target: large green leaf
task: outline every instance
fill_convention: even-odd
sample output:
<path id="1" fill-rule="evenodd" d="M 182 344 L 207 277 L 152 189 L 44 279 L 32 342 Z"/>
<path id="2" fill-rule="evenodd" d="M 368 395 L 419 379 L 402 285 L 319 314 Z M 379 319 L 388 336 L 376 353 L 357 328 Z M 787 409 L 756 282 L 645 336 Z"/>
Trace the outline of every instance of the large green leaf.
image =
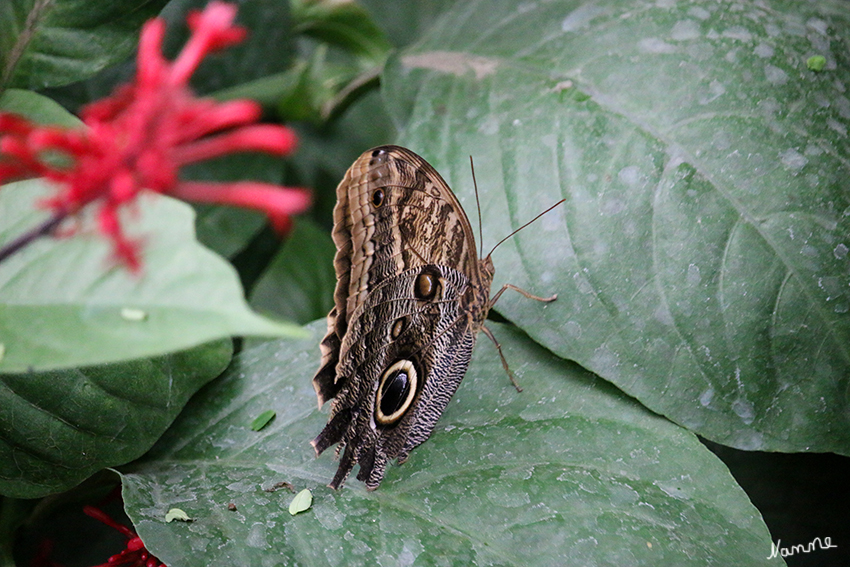
<path id="1" fill-rule="evenodd" d="M 456 0 L 430 0 L 426 2 L 399 2 L 395 0 L 358 0 L 385 32 L 395 47 L 403 47 L 415 42 Z"/>
<path id="2" fill-rule="evenodd" d="M 327 314 L 333 306 L 333 298 L 336 280 L 333 262 L 336 249 L 330 235 L 309 219 L 305 218 L 297 221 L 290 235 L 252 290 L 250 297 L 250 306 L 258 312 L 304 324 Z"/>
<path id="3" fill-rule="evenodd" d="M 165 356 L 94 367 L 15 374 L 0 374 L 0 494 L 21 498 L 33 498 L 68 489 L 102 468 L 126 463 L 144 454 L 170 425 L 191 395 L 225 368 L 232 354 L 231 340 L 225 339 L 186 351 Z"/>
<path id="4" fill-rule="evenodd" d="M 0 111 L 17 114 L 39 124 L 51 124 L 71 128 L 80 126 L 81 121 L 50 98 L 33 92 L 17 89 L 7 89 L 0 96 Z"/>
<path id="5" fill-rule="evenodd" d="M 850 67 L 850 5 L 844 2 L 771 2 L 769 8 L 757 3 L 701 1 L 651 3 L 611 0 L 589 3 L 566 0 L 522 5 L 506 0 L 459 2 L 420 43 L 399 55 L 385 75 L 386 97 L 405 130 L 402 142 L 427 157 L 451 181 L 471 215 L 475 214 L 467 155 L 473 154 L 481 193 L 485 243 L 490 244 L 562 197 L 568 203 L 497 250 L 495 288 L 507 281 L 541 294 L 558 293 L 560 300 L 544 309 L 515 294 L 505 294 L 497 309 L 555 352 L 575 360 L 641 400 L 648 407 L 713 440 L 744 449 L 850 452 L 850 193 L 847 189 Z M 808 56 L 825 55 L 827 66 L 820 74 L 807 69 Z"/>
<path id="6" fill-rule="evenodd" d="M 768 565 L 770 537 L 756 510 L 722 464 L 693 435 L 649 411 L 591 374 L 550 354 L 510 327 L 492 325 L 525 390 L 519 395 L 509 383 L 491 343 L 479 344 L 465 379 L 429 441 L 414 451 L 404 466 L 391 465 L 379 490 L 370 493 L 352 477 L 338 493 L 325 487 L 338 464 L 329 453 L 315 460 L 309 442 L 324 425 L 328 412 L 317 410 L 310 379 L 318 364 L 318 345 L 325 321 L 317 321 L 308 340 L 269 342 L 241 353 L 224 376 L 201 391 L 149 455 L 123 470 L 125 506 L 139 534 L 150 550 L 168 565 L 475 565 Z M 294 494 L 285 488 L 266 492 L 287 481 L 296 492 L 309 487 L 314 498 L 311 510 L 293 517 L 287 509 Z M 253 418 L 271 408 L 277 417 L 259 433 L 250 430 Z M 191 523 L 164 523 L 166 511 L 178 506 L 194 519 Z"/>
<path id="7" fill-rule="evenodd" d="M 227 258 L 231 258 L 245 248 L 267 223 L 267 217 L 259 211 L 229 206 L 205 204 L 193 204 L 197 215 L 196 226 L 198 240 L 207 247 Z M 237 153 L 190 165 L 181 170 L 181 179 L 223 182 L 251 180 L 281 185 L 284 169 L 284 162 L 278 156 L 256 153 Z"/>
<path id="8" fill-rule="evenodd" d="M 368 148 L 392 142 L 395 135 L 395 130 L 378 93 L 371 92 L 353 103 L 342 116 L 321 127 L 305 124 L 296 124 L 299 135 L 299 149 L 288 173 L 288 182 L 309 187 L 314 190 L 313 217 L 330 226 L 332 222 L 332 211 L 336 201 L 335 189 L 349 167 L 360 154 Z"/>
<path id="9" fill-rule="evenodd" d="M 97 364 L 158 355 L 181 350 L 219 338 L 237 335 L 291 335 L 300 331 L 293 325 L 274 322 L 253 313 L 247 306 L 237 277 L 231 265 L 196 242 L 193 228 L 194 214 L 187 205 L 159 195 L 146 195 L 138 201 L 135 213 L 125 218 L 131 236 L 144 238 L 144 272 L 137 276 L 108 262 L 111 244 L 90 229 L 93 224 L 82 220 L 82 227 L 74 237 L 61 239 L 41 238 L 0 264 L 0 343 L 4 354 L 0 360 L 0 372 L 18 372 Z M 0 246 L 39 225 L 48 215 L 34 204 L 50 190 L 38 180 L 5 185 L 0 191 Z"/>
<path id="10" fill-rule="evenodd" d="M 168 0 L 141 0 L 134 2 L 119 0 L 4 0 L 0 5 L 0 91 L 5 87 L 14 87 L 35 89 L 66 84 L 87 78 L 107 66 L 125 59 L 136 46 L 141 25 L 146 20 L 156 15 Z"/>

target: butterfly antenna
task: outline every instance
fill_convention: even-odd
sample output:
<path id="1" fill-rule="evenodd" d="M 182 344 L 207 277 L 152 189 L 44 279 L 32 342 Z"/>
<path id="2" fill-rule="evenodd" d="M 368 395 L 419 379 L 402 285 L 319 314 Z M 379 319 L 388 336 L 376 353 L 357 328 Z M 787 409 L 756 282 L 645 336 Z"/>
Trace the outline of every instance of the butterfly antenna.
<path id="1" fill-rule="evenodd" d="M 495 249 L 507 240 L 537 220 L 541 217 L 566 201 L 566 199 L 562 199 L 545 210 L 536 216 L 532 219 L 513 231 L 501 240 L 493 247 L 487 257 L 491 256 Z"/>
<path id="2" fill-rule="evenodd" d="M 482 220 L 478 189 L 477 188 L 477 182 L 475 176 L 473 160 L 472 155 L 469 156 L 475 195 L 478 215 L 479 233 L 479 258 L 481 258 L 483 253 L 483 237 Z"/>

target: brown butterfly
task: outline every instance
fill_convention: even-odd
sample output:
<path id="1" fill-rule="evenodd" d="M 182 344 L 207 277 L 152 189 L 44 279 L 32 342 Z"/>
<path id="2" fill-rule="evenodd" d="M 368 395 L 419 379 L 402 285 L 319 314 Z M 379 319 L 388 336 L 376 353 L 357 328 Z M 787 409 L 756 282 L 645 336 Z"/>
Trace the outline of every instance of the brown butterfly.
<path id="1" fill-rule="evenodd" d="M 321 344 L 322 363 L 313 381 L 320 407 L 333 398 L 328 424 L 312 442 L 317 454 L 338 443 L 344 449 L 338 469 L 329 487 L 340 488 L 355 464 L 361 465 L 357 476 L 371 491 L 379 486 L 390 458 L 404 463 L 412 449 L 427 440 L 467 370 L 478 331 L 482 330 L 495 342 L 506 370 L 513 380 L 498 343 L 484 324 L 489 310 L 507 288 L 514 289 L 535 300 L 552 301 L 555 297 L 539 298 L 508 284 L 490 299 L 490 289 L 494 271 L 491 253 L 479 261 L 472 229 L 460 204 L 438 172 L 420 156 L 400 146 L 382 146 L 366 152 L 352 164 L 337 189 L 333 236 L 337 249 L 334 263 L 338 280 L 335 292 L 335 305 L 328 316 L 328 331 Z"/>

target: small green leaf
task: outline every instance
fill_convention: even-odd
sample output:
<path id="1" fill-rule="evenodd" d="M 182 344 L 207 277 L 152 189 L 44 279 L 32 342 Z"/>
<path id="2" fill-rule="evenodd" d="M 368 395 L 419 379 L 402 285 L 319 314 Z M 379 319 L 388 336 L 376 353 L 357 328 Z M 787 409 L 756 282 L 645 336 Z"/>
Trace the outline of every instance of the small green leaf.
<path id="1" fill-rule="evenodd" d="M 144 310 L 131 308 L 121 308 L 121 317 L 128 321 L 143 321 L 147 319 L 147 314 Z"/>
<path id="2" fill-rule="evenodd" d="M 289 512 L 293 516 L 301 512 L 308 510 L 312 505 L 313 498 L 310 490 L 305 488 L 296 495 L 291 502 L 289 508 Z"/>
<path id="3" fill-rule="evenodd" d="M 193 521 L 186 512 L 179 508 L 171 508 L 167 513 L 165 517 L 166 524 L 176 520 L 186 522 Z"/>
<path id="4" fill-rule="evenodd" d="M 826 64 L 826 60 L 824 56 L 820 55 L 816 55 L 808 58 L 806 63 L 809 70 L 818 72 L 823 70 Z"/>
<path id="5" fill-rule="evenodd" d="M 254 431 L 260 431 L 276 416 L 276 412 L 272 410 L 266 410 L 254 419 L 251 425 L 251 429 Z"/>

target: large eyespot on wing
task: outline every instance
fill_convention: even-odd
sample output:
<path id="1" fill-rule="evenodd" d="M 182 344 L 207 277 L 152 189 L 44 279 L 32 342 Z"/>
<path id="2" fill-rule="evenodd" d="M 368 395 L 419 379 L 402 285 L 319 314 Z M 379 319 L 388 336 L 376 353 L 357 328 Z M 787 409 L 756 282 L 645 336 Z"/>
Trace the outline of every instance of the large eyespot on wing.
<path id="1" fill-rule="evenodd" d="M 388 368 L 383 374 L 377 390 L 375 404 L 375 420 L 380 425 L 386 426 L 393 425 L 401 419 L 411 405 L 416 395 L 419 377 L 414 365 L 410 360 L 403 359 L 397 361 Z"/>
<path id="2" fill-rule="evenodd" d="M 424 301 L 432 301 L 441 299 L 445 285 L 441 271 L 436 265 L 429 265 L 422 268 L 414 282 L 413 295 L 418 299 Z"/>

